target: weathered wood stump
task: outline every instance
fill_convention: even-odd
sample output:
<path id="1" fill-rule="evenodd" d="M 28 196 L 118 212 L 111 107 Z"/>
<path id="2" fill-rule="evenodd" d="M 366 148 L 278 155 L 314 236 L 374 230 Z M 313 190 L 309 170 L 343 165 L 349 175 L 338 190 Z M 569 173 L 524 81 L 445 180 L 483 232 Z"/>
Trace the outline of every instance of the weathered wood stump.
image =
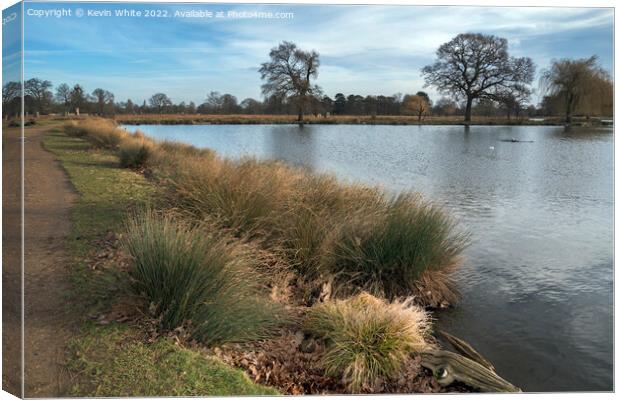
<path id="1" fill-rule="evenodd" d="M 495 371 L 493 365 L 468 344 L 463 340 L 441 331 L 442 336 L 452 345 L 459 354 L 443 350 L 431 350 L 421 354 L 422 362 L 422 366 L 431 370 L 440 385 L 447 386 L 457 381 L 482 392 L 522 392 L 519 388 L 499 376 Z"/>
<path id="2" fill-rule="evenodd" d="M 437 332 L 460 354 L 480 364 L 491 371 L 495 371 L 495 367 L 489 361 L 476 351 L 473 347 L 463 340 L 456 337 L 446 332 L 442 331 Z"/>

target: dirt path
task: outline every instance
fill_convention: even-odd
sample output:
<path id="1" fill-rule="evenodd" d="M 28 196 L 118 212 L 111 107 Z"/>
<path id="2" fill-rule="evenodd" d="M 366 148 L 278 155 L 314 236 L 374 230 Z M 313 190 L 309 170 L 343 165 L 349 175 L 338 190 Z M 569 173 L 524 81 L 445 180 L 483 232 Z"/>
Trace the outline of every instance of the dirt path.
<path id="1" fill-rule="evenodd" d="M 21 295 L 21 156 L 20 132 L 18 128 L 3 128 L 2 137 L 2 195 L 3 199 L 2 208 L 2 239 L 3 243 L 2 252 L 2 328 L 2 389 L 17 396 L 22 397 L 21 378 L 22 369 L 21 364 L 22 355 L 21 350 L 21 314 L 22 310 Z"/>
<path id="2" fill-rule="evenodd" d="M 42 136 L 50 127 L 38 127 L 26 130 L 25 159 L 25 318 L 25 397 L 49 397 L 63 395 L 67 388 L 67 378 L 63 372 L 62 364 L 66 357 L 65 345 L 73 330 L 78 319 L 68 312 L 67 296 L 70 289 L 68 254 L 66 248 L 66 238 L 70 231 L 70 207 L 77 197 L 66 175 L 52 154 L 42 148 Z"/>

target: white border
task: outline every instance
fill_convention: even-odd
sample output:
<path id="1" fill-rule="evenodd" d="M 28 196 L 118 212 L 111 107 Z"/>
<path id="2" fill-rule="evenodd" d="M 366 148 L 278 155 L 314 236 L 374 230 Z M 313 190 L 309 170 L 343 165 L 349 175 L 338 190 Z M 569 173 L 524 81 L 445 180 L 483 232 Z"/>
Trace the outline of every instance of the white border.
<path id="1" fill-rule="evenodd" d="M 241 0 L 217 1 L 143 0 L 126 1 L 120 0 L 109 0 L 105 2 L 164 3 L 225 3 L 268 4 L 346 4 L 417 5 L 429 5 L 484 6 L 533 7 L 581 7 L 585 8 L 602 7 L 615 7 L 615 2 L 611 0 L 588 0 L 587 2 L 574 0 L 537 0 L 508 0 L 504 1 L 494 0 L 477 0 L 473 1 L 459 0 L 378 0 L 374 1 L 362 0 L 297 0 L 277 1 L 267 0 L 263 1 L 251 0 Z M 613 393 L 561 393 L 505 394 L 462 394 L 457 396 L 465 396 L 469 399 L 497 399 L 509 396 L 516 396 L 520 399 L 534 399 L 538 398 L 571 400 L 576 399 L 609 399 L 615 397 Z M 620 143 L 614 139 L 614 217 L 618 208 L 615 201 L 620 193 L 620 189 L 616 183 L 619 167 L 615 162 L 615 155 L 620 149 Z M 618 360 L 615 350 L 618 337 L 614 312 L 614 388 L 618 381 L 618 370 L 615 366 Z M 413 395 L 385 395 L 381 396 L 370 396 L 371 398 L 398 399 L 411 399 Z M 620 227 L 620 223 L 614 218 L 614 265 L 615 267 L 615 255 L 620 247 L 615 240 L 615 234 Z M 615 45 L 618 41 L 618 33 L 614 28 L 614 77 L 618 76 L 618 69 L 615 56 Z M 614 90 L 614 113 L 618 117 L 619 103 L 619 96 L 618 91 Z M 10 0 L 0 0 L 2 10 L 18 2 Z M 0 391 L 0 400 L 16 398 L 4 391 Z M 616 272 L 614 267 L 614 310 L 618 294 L 615 290 Z M 102 2 L 94 0 L 79 1 L 71 0 L 66 0 L 63 2 Z M 368 396 L 346 396 L 350 398 L 368 398 Z M 22 234 L 22 263 L 23 259 L 23 232 Z M 22 302 L 23 300 L 23 272 L 22 274 Z M 22 374 L 23 372 L 23 351 L 22 353 Z M 22 163 L 23 165 L 23 146 L 22 144 Z M 24 170 L 22 165 L 22 183 Z M 255 399 L 255 397 L 244 397 L 248 399 Z M 23 311 L 22 313 L 22 331 L 23 327 Z M 22 218 L 23 220 L 23 202 L 22 204 Z M 23 198 L 23 184 L 22 186 L 22 200 Z M 24 229 L 22 220 L 22 230 Z"/>

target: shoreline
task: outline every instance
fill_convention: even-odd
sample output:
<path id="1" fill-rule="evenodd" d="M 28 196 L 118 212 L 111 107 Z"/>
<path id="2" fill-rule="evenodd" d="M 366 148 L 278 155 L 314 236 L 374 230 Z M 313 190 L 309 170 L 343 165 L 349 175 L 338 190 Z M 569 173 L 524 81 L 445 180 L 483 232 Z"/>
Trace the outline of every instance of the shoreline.
<path id="1" fill-rule="evenodd" d="M 309 116 L 301 123 L 297 121 L 295 116 L 289 115 L 163 115 L 144 114 L 146 115 L 117 115 L 110 118 L 119 124 L 128 125 L 370 125 L 417 126 L 427 125 L 448 126 L 552 126 L 566 126 L 567 124 L 560 117 L 549 117 L 542 120 L 497 118 L 493 117 L 476 117 L 468 123 L 463 122 L 462 117 L 427 117 L 418 122 L 417 117 L 401 116 L 340 116 L 318 117 Z M 598 118 L 575 118 L 570 126 L 613 126 L 613 120 Z"/>

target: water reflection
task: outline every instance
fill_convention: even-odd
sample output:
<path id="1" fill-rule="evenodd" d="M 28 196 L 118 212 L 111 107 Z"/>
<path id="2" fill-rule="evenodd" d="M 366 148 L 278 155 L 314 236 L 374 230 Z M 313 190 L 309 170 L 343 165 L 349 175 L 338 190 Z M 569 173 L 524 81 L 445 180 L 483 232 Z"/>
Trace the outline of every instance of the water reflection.
<path id="1" fill-rule="evenodd" d="M 314 126 L 300 125 L 294 127 L 278 125 L 270 126 L 265 136 L 266 146 L 268 150 L 267 157 L 288 162 L 296 166 L 305 168 L 309 171 L 314 172 L 316 168 L 316 143 L 315 139 Z"/>

